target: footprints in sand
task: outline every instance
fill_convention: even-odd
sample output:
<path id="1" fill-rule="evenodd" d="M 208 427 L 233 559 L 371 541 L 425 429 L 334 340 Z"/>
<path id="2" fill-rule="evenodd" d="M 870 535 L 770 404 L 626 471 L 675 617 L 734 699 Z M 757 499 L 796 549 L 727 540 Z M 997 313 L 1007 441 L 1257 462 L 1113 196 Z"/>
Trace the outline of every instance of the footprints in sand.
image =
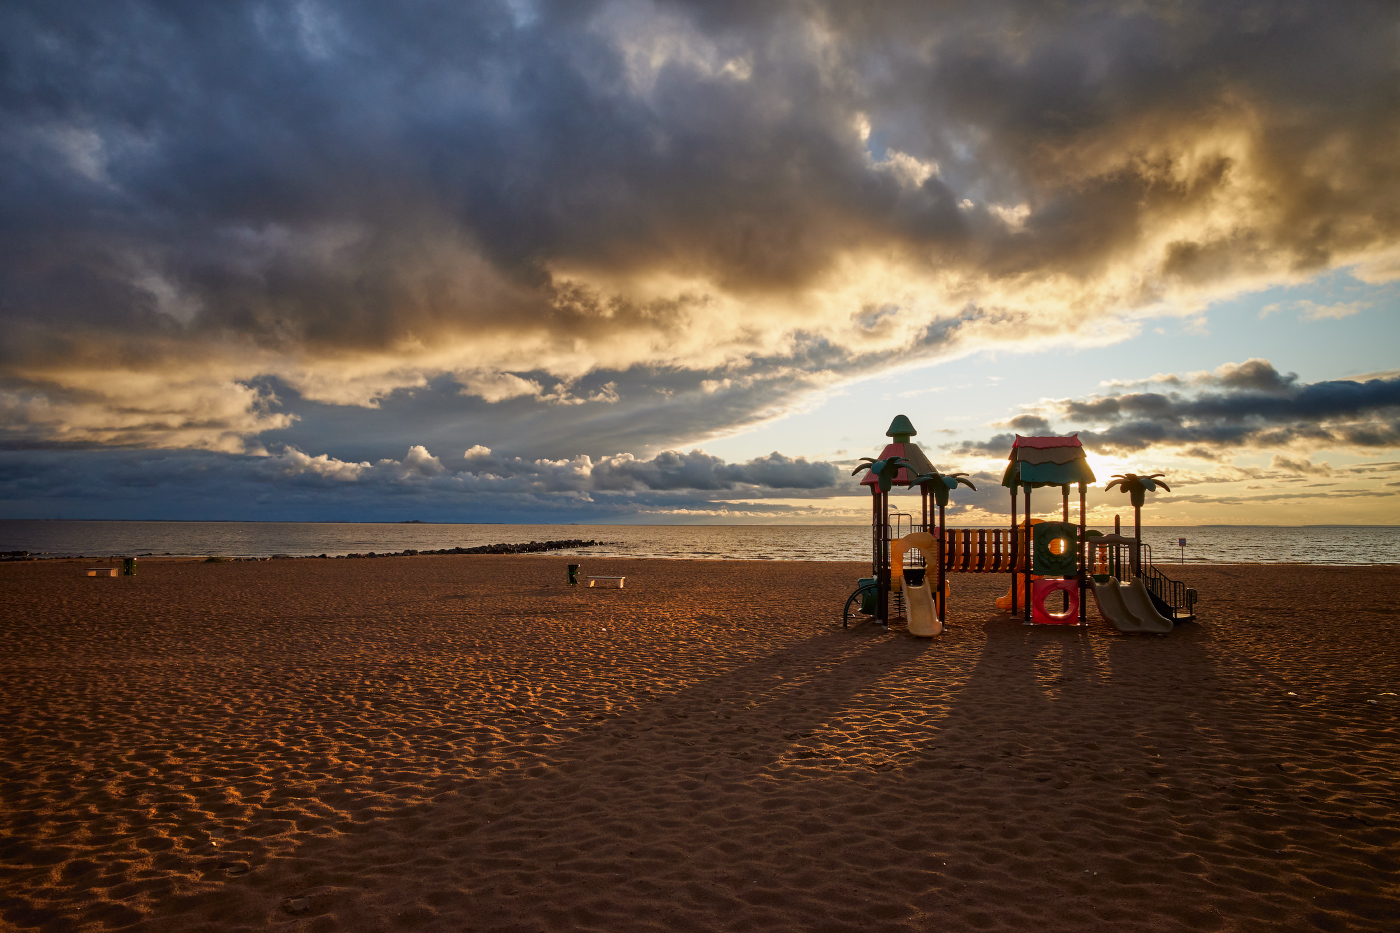
<path id="1" fill-rule="evenodd" d="M 830 619 L 860 567 L 805 567 L 799 581 L 782 565 L 617 562 L 630 587 L 604 595 L 540 584 L 540 558 L 420 558 L 398 562 L 296 562 L 219 566 L 222 583 L 154 562 L 133 587 L 100 606 L 37 563 L 0 571 L 39 575 L 13 591 L 46 626 L 1 626 L 18 659 L 0 664 L 3 748 L 0 924 L 21 929 L 198 928 L 503 930 L 793 930 L 1374 929 L 1395 913 L 1397 823 L 1393 805 L 1394 708 L 1365 702 L 1396 674 L 1369 631 L 1330 630 L 1326 639 L 1282 619 L 1259 631 L 1218 617 L 1162 640 L 1125 639 L 1107 631 L 1033 631 L 995 617 L 954 616 L 952 634 L 932 644 L 841 631 Z M 957 604 L 994 597 L 995 581 L 967 580 Z M 1317 650 L 1310 658 L 1289 653 L 1293 634 Z M 1249 588 L 1235 579 L 1230 591 L 1248 604 Z M 56 592 L 71 603 L 45 616 Z"/>

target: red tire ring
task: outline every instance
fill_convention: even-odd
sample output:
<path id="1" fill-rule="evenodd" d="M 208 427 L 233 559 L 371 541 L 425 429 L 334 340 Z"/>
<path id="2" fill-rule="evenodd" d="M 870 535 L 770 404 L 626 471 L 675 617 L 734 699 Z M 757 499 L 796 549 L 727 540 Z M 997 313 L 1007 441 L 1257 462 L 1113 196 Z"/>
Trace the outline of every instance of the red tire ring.
<path id="1" fill-rule="evenodd" d="M 1032 620 L 1037 624 L 1078 624 L 1079 606 L 1079 589 L 1077 579 L 1039 579 L 1032 581 Z M 1052 593 L 1062 591 L 1068 594 L 1069 608 L 1062 614 L 1049 612 L 1044 605 L 1045 599 Z"/>

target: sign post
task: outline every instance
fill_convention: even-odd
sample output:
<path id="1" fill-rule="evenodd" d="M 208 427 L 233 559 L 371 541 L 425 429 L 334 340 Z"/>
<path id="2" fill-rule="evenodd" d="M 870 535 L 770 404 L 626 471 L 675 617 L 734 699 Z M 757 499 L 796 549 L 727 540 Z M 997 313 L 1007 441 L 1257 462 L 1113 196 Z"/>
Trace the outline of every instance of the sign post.
<path id="1" fill-rule="evenodd" d="M 1186 538 L 1179 538 L 1178 543 L 1179 547 L 1181 550 L 1181 558 L 1180 563 L 1184 564 L 1184 549 L 1187 543 Z"/>

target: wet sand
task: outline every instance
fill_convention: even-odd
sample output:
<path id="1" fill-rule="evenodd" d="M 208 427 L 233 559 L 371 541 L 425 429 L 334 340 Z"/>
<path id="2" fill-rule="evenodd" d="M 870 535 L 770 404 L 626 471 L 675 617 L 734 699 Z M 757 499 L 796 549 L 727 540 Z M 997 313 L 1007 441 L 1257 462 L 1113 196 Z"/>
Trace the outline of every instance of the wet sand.
<path id="1" fill-rule="evenodd" d="M 83 561 L 0 564 L 0 817 L 0 928 L 21 930 L 958 931 L 1394 930 L 1400 922 L 1400 568 L 1248 566 L 1164 568 L 1199 589 L 1201 621 L 1164 636 L 1118 634 L 1092 614 L 1090 628 L 1026 627 L 991 608 L 1007 577 L 952 576 L 952 625 L 933 641 L 866 625 L 843 631 L 838 613 L 862 564 L 582 559 L 586 572 L 626 574 L 625 590 L 564 586 L 566 558 L 456 556 L 223 563 L 143 560 L 137 578 L 86 579 Z"/>

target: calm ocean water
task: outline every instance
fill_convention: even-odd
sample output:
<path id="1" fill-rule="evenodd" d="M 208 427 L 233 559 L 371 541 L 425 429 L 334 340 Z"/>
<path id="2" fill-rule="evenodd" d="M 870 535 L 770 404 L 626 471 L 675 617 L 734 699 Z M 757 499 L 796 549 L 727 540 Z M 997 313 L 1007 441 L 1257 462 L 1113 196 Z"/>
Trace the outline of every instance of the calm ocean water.
<path id="1" fill-rule="evenodd" d="M 281 553 L 295 556 L 419 550 L 565 539 L 595 539 L 606 544 L 557 554 L 702 559 L 867 560 L 870 529 L 862 526 L 667 526 L 274 523 L 0 520 L 0 551 L 25 550 L 37 555 L 97 557 L 156 554 L 191 556 L 264 557 Z M 1185 563 L 1294 562 L 1320 564 L 1400 564 L 1400 526 L 1203 526 L 1181 527 L 1144 527 L 1144 538 L 1161 564 L 1179 561 L 1178 538 L 1186 537 Z"/>

